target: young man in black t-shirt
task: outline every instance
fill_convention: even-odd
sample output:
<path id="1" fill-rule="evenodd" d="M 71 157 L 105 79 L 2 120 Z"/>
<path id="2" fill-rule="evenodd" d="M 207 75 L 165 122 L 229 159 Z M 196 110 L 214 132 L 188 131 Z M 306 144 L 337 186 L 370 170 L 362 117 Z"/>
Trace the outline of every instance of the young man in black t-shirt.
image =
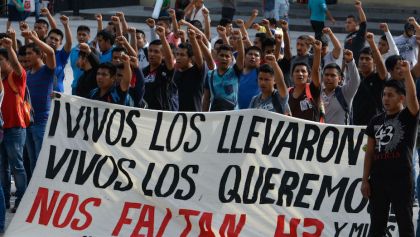
<path id="1" fill-rule="evenodd" d="M 179 102 L 179 111 L 202 111 L 202 99 L 204 91 L 203 87 L 204 85 L 204 67 L 202 54 L 196 38 L 196 33 L 193 29 L 188 29 L 189 43 L 182 43 L 176 50 L 176 70 L 174 76 L 174 81 L 177 85 Z"/>
<path id="2" fill-rule="evenodd" d="M 359 16 L 359 23 L 355 16 L 351 15 L 347 16 L 345 25 L 345 29 L 348 34 L 345 39 L 344 48 L 353 51 L 354 57 L 357 65 L 359 59 L 359 55 L 360 50 L 364 47 L 365 43 L 365 37 L 367 26 L 366 20 L 366 16 L 362 7 L 361 1 L 357 0 L 355 2 L 355 6 L 358 12 Z"/>
<path id="3" fill-rule="evenodd" d="M 385 82 L 383 99 L 382 100 L 385 112 L 378 115 L 373 118 L 367 128 L 368 141 L 364 164 L 361 192 L 365 198 L 369 198 L 371 222 L 370 233 L 371 236 L 384 236 L 386 231 L 390 207 L 391 203 L 395 212 L 400 236 L 409 237 L 414 237 L 413 214 L 412 204 L 413 202 L 413 187 L 414 181 L 412 175 L 412 158 L 419 117 L 419 105 L 416 96 L 415 85 L 410 71 L 410 67 L 408 61 L 400 61 L 399 66 L 404 75 L 404 79 L 400 80 L 390 80 Z"/>

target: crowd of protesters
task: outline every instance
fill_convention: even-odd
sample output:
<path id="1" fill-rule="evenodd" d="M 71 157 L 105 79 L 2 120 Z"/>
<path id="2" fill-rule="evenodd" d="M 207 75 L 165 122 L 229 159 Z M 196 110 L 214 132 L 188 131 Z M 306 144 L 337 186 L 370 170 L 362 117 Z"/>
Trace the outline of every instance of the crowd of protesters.
<path id="1" fill-rule="evenodd" d="M 373 139 L 368 150 L 373 155 L 373 149 L 389 152 L 396 147 L 409 144 L 415 138 L 418 118 L 418 109 L 412 99 L 416 100 L 415 79 L 420 77 L 420 61 L 418 50 L 420 43 L 420 26 L 413 17 L 408 18 L 401 35 L 393 38 L 386 23 L 379 24 L 384 33 L 377 43 L 368 31 L 367 18 L 360 1 L 355 1 L 355 15 L 348 15 L 344 28 L 348 34 L 342 44 L 329 27 L 324 27 L 325 18 L 335 21 L 323 0 L 310 2 L 311 20 L 315 35 L 299 35 L 296 41 L 296 55 L 292 55 L 288 18 L 288 1 L 275 1 L 275 12 L 266 11 L 266 18 L 259 22 L 254 22 L 259 12 L 253 10 L 249 19 L 233 19 L 232 10 L 235 4 L 224 3 L 223 10 L 228 16 L 221 19 L 217 28 L 217 37 L 211 38 L 210 13 L 202 0 L 189 1 L 177 1 L 175 9 L 165 8 L 158 19 L 147 19 L 145 29 L 131 28 L 121 11 L 117 13 L 105 24 L 101 15 L 97 13 L 98 32 L 92 32 L 88 26 L 80 25 L 77 29 L 77 36 L 73 38 L 68 17 L 62 15 L 58 24 L 47 8 L 40 9 L 41 16 L 32 27 L 23 21 L 18 25 L 25 42 L 19 42 L 16 38 L 17 32 L 8 25 L 7 32 L 0 35 L 0 65 L 2 79 L 0 83 L 0 98 L 3 123 L 3 141 L 0 147 L 0 196 L 5 200 L 0 202 L 0 231 L 4 226 L 4 209 L 15 212 L 20 202 L 35 166 L 40 151 L 50 109 L 53 91 L 64 92 L 64 79 L 73 78 L 71 85 L 73 95 L 116 104 L 156 110 L 201 112 L 235 110 L 251 108 L 266 110 L 316 122 L 335 124 L 368 125 L 368 136 Z M 406 222 L 413 215 L 412 210 L 414 187 L 409 190 L 397 182 L 393 187 L 400 187 L 408 195 L 389 195 L 385 188 L 377 190 L 377 182 L 382 187 L 403 175 L 408 183 L 413 180 L 413 144 L 404 153 L 404 158 L 389 160 L 374 159 L 365 168 L 362 191 L 364 196 L 371 198 L 373 209 L 371 232 L 379 237 L 390 210 L 383 207 L 392 202 L 397 213 L 401 236 L 413 236 L 414 227 Z M 396 141 L 393 148 L 381 141 L 392 132 L 384 130 L 378 135 L 378 128 L 397 112 L 401 124 L 409 123 L 411 134 L 404 136 L 408 141 Z M 28 127 L 22 116 L 21 103 L 28 90 L 34 111 L 34 121 Z M 10 207 L 10 194 L 11 174 L 16 184 L 16 199 L 14 207 Z M 64 69 L 69 63 L 74 75 L 66 75 Z M 249 35 L 249 28 L 257 29 L 256 35 Z M 373 199 L 380 191 L 381 200 Z M 390 101 L 395 97 L 400 98 L 397 102 Z M 375 179 L 375 185 L 369 183 L 371 179 Z M 406 109 L 394 109 L 404 105 Z"/>

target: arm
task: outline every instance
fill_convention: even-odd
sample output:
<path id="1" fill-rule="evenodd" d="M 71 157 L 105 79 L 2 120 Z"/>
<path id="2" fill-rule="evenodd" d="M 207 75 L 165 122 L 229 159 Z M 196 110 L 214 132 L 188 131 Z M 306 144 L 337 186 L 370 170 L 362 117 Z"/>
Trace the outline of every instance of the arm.
<path id="1" fill-rule="evenodd" d="M 360 23 L 362 22 L 366 22 L 367 21 L 365 13 L 362 7 L 362 5 L 361 1 L 357 0 L 355 2 L 355 6 L 357 10 L 359 15 Z"/>
<path id="2" fill-rule="evenodd" d="M 366 35 L 366 38 L 372 51 L 374 61 L 376 66 L 376 70 L 382 80 L 385 80 L 387 76 L 387 71 L 384 63 L 381 57 L 379 50 L 376 45 L 374 41 L 374 37 L 372 33 L 368 32 Z"/>
<path id="3" fill-rule="evenodd" d="M 181 25 L 186 25 L 187 27 L 188 28 L 189 28 L 195 31 L 196 35 L 197 34 L 203 35 L 201 36 L 204 37 L 204 39 L 208 42 L 206 35 L 202 32 L 196 27 L 190 23 L 184 20 L 180 20 L 179 23 Z"/>
<path id="4" fill-rule="evenodd" d="M 352 101 L 353 98 L 356 93 L 358 88 L 360 84 L 360 76 L 357 67 L 353 58 L 353 54 L 351 50 L 344 49 L 344 60 L 346 67 L 346 77 L 349 78 L 344 84 L 342 88 L 342 92 L 345 98 L 348 102 Z"/>
<path id="5" fill-rule="evenodd" d="M 273 38 L 273 35 L 269 27 L 270 27 L 270 23 L 267 19 L 263 19 L 262 21 L 262 25 L 263 25 L 266 31 L 266 34 L 268 38 Z"/>
<path id="6" fill-rule="evenodd" d="M 391 55 L 399 55 L 399 51 L 397 47 L 390 31 L 389 30 L 387 23 L 380 23 L 380 29 L 385 32 L 384 33 L 386 37 L 389 47 L 389 51 Z"/>
<path id="7" fill-rule="evenodd" d="M 123 36 L 118 36 L 116 39 L 116 40 L 118 43 L 119 44 L 126 49 L 129 56 L 137 56 L 137 51 L 133 49 L 127 39 Z"/>
<path id="8" fill-rule="evenodd" d="M 40 13 L 42 14 L 40 15 L 46 16 L 48 21 L 50 25 L 50 28 L 53 29 L 57 29 L 57 24 L 54 18 L 51 14 L 49 10 L 47 9 L 49 8 L 42 8 Z"/>
<path id="9" fill-rule="evenodd" d="M 145 82 L 144 75 L 142 71 L 139 67 L 140 67 L 138 58 L 136 57 L 130 57 L 130 64 L 134 74 L 135 74 L 136 78 L 135 91 L 138 93 L 140 102 L 142 100 L 145 92 Z"/>
<path id="10" fill-rule="evenodd" d="M 323 29 L 323 33 L 328 35 L 333 45 L 332 56 L 333 54 L 334 59 L 338 59 L 341 53 L 342 47 L 340 43 L 340 42 L 332 31 L 329 27 L 327 27 Z"/>
<path id="11" fill-rule="evenodd" d="M 16 53 L 18 50 L 17 42 L 16 38 L 16 34 L 15 30 L 11 27 L 7 30 L 7 35 L 9 36 L 12 41 L 12 47 L 15 51 Z"/>
<path id="12" fill-rule="evenodd" d="M 203 67 L 203 59 L 201 51 L 198 43 L 196 37 L 194 30 L 190 29 L 188 30 L 189 40 L 192 46 L 193 53 L 195 64 L 198 68 L 202 69 Z M 200 36 L 200 42 L 201 40 L 201 34 Z"/>
<path id="13" fill-rule="evenodd" d="M 211 28 L 210 21 L 209 10 L 207 8 L 203 8 L 202 11 L 204 18 L 204 33 L 207 39 L 207 40 L 211 40 Z"/>
<path id="14" fill-rule="evenodd" d="M 123 12 L 117 12 L 116 15 L 120 20 L 122 29 L 122 33 L 125 34 L 127 33 L 129 28 Z"/>
<path id="15" fill-rule="evenodd" d="M 112 22 L 114 27 L 115 27 L 116 31 L 116 36 L 119 37 L 117 36 L 122 36 L 123 34 L 121 27 L 121 23 L 119 17 L 115 16 L 112 16 L 111 19 Z"/>
<path id="16" fill-rule="evenodd" d="M 236 65 L 240 71 L 242 71 L 244 67 L 244 61 L 245 53 L 244 46 L 242 40 L 242 35 L 240 31 L 237 30 L 232 33 L 237 36 L 238 54 L 236 60 Z"/>
<path id="17" fill-rule="evenodd" d="M 321 57 L 321 51 L 322 45 L 320 41 L 316 40 L 313 44 L 314 52 L 313 62 L 312 69 L 311 78 L 313 83 L 315 87 L 319 88 L 320 86 L 320 75 Z"/>
<path id="18" fill-rule="evenodd" d="M 288 32 L 288 24 L 286 21 L 282 20 L 279 21 L 279 22 L 281 26 L 283 32 L 284 46 L 284 58 L 288 60 L 289 60 L 292 58 L 292 54 L 290 44 L 290 38 Z"/>
<path id="19" fill-rule="evenodd" d="M 230 45 L 229 42 L 229 41 L 226 34 L 226 28 L 222 26 L 218 25 L 220 26 L 217 26 L 217 31 L 219 36 L 223 41 L 224 44 L 229 45 Z"/>
<path id="20" fill-rule="evenodd" d="M 151 41 L 153 41 L 157 39 L 158 38 L 156 34 L 155 35 L 156 25 L 154 19 L 150 18 L 149 17 L 146 21 L 146 23 L 149 27 L 150 31 L 150 37 Z"/>
<path id="21" fill-rule="evenodd" d="M 172 53 L 172 51 L 168 42 L 166 39 L 165 30 L 163 27 L 159 26 L 156 27 L 156 32 L 158 35 L 161 41 L 162 45 L 162 50 L 166 67 L 170 70 L 173 70 L 174 66 L 174 57 Z"/>
<path id="22" fill-rule="evenodd" d="M 36 32 L 34 31 L 31 32 L 29 31 L 25 32 L 22 32 L 22 34 L 25 38 L 27 37 L 31 40 L 46 54 L 45 63 L 46 64 L 48 68 L 53 70 L 56 68 L 56 64 L 55 53 L 53 49 L 48 45 L 38 38 Z"/>
<path id="23" fill-rule="evenodd" d="M 22 34 L 25 31 L 30 31 L 29 26 L 26 22 L 20 22 L 19 27 L 19 28 Z M 27 45 L 30 43 L 31 43 L 29 39 L 30 38 L 24 38 L 24 44 Z"/>
<path id="24" fill-rule="evenodd" d="M 369 198 L 371 194 L 369 179 L 371 170 L 373 157 L 374 153 L 375 143 L 375 139 L 370 137 L 368 137 L 367 148 L 365 155 L 363 171 L 363 176 L 362 181 L 361 192 L 364 198 Z"/>
<path id="25" fill-rule="evenodd" d="M 282 71 L 280 68 L 274 55 L 266 55 L 265 57 L 265 61 L 272 67 L 274 71 L 275 81 L 277 88 L 281 97 L 286 97 L 287 93 L 288 95 L 288 90 L 286 84 L 284 80 L 284 76 Z"/>
<path id="26" fill-rule="evenodd" d="M 196 1 L 192 0 L 184 10 L 185 17 L 186 19 L 190 19 L 192 15 L 192 12 L 194 8 L 194 4 L 195 2 Z"/>
<path id="27" fill-rule="evenodd" d="M 248 29 L 250 28 L 258 15 L 258 13 L 259 13 L 257 9 L 253 9 L 252 14 L 248 20 L 245 24 L 245 28 Z"/>
<path id="28" fill-rule="evenodd" d="M 128 31 L 130 35 L 130 44 L 131 48 L 135 51 L 135 55 L 139 54 L 138 53 L 137 43 L 136 30 L 134 27 L 130 27 L 129 26 Z"/>
<path id="29" fill-rule="evenodd" d="M 97 68 L 99 66 L 100 62 L 98 56 L 92 53 L 92 49 L 90 47 L 87 43 L 81 43 L 79 46 L 79 48 L 80 52 L 84 52 L 87 56 L 87 58 L 92 67 L 93 68 Z"/>
<path id="30" fill-rule="evenodd" d="M 101 14 L 99 13 L 94 15 L 96 16 L 95 17 L 97 21 L 97 32 L 99 32 L 103 30 L 103 19 Z"/>
<path id="31" fill-rule="evenodd" d="M 210 107 L 210 93 L 209 89 L 204 89 L 203 102 L 203 112 L 208 112 Z"/>
<path id="32" fill-rule="evenodd" d="M 236 25 L 238 26 L 240 31 L 241 31 L 243 43 L 244 43 L 244 48 L 248 48 L 248 47 L 252 46 L 252 42 L 250 41 L 248 33 L 245 27 L 244 23 L 242 19 L 237 19 L 236 21 Z"/>
<path id="33" fill-rule="evenodd" d="M 69 25 L 69 19 L 67 16 L 63 15 L 60 18 L 60 20 L 64 27 L 64 30 L 66 42 L 63 48 L 66 51 L 64 52 L 70 53 L 72 45 L 72 34 Z"/>
<path id="34" fill-rule="evenodd" d="M 276 61 L 280 60 L 282 56 L 281 53 L 281 46 L 283 41 L 282 36 L 283 35 L 277 34 L 275 36 L 275 43 L 276 41 L 275 48 L 275 52 L 274 54 L 276 58 Z"/>
<path id="35" fill-rule="evenodd" d="M 420 50 L 420 26 L 414 18 L 415 17 L 411 17 L 410 16 L 409 21 L 412 25 L 414 25 L 416 32 L 416 38 L 417 46 Z M 417 61 L 417 62 L 414 66 L 411 71 L 415 79 L 420 77 L 420 51 L 417 56 L 418 56 Z"/>
<path id="36" fill-rule="evenodd" d="M 208 47 L 203 40 L 203 38 L 200 39 L 202 40 L 198 40 L 198 43 L 200 47 L 202 53 L 205 61 L 210 71 L 215 69 L 215 66 L 213 58 L 211 52 Z"/>
<path id="37" fill-rule="evenodd" d="M 125 92 L 128 91 L 132 77 L 132 73 L 130 65 L 130 59 L 128 55 L 122 55 L 121 58 L 122 61 L 124 66 L 123 71 L 123 77 L 119 85 L 121 90 L 121 91 Z"/>
<path id="38" fill-rule="evenodd" d="M 9 62 L 14 72 L 20 77 L 22 74 L 22 67 L 19 62 L 15 51 L 13 48 L 13 43 L 11 39 L 7 38 L 3 38 L 0 42 L 2 43 L 3 47 L 7 49 L 8 56 L 9 60 Z"/>
<path id="39" fill-rule="evenodd" d="M 406 101 L 407 107 L 412 115 L 414 116 L 418 113 L 419 109 L 419 105 L 416 94 L 416 90 L 413 78 L 412 77 L 410 70 L 410 65 L 408 61 L 400 61 L 399 64 L 400 62 L 401 69 L 404 75 L 404 82 L 406 90 Z"/>
<path id="40" fill-rule="evenodd" d="M 173 9 L 169 9 L 168 11 L 170 18 L 171 16 L 172 22 L 172 29 L 174 33 L 178 32 L 179 30 L 179 26 L 177 22 L 175 10 Z"/>

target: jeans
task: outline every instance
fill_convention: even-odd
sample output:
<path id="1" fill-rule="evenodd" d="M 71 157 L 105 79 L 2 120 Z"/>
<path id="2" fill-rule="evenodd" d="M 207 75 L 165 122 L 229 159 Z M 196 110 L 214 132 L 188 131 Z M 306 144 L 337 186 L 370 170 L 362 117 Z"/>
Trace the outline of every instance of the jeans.
<path id="1" fill-rule="evenodd" d="M 18 206 L 27 186 L 27 179 L 25 170 L 23 164 L 23 149 L 25 144 L 26 134 L 26 128 L 10 128 L 8 129 L 4 129 L 4 138 L 3 142 L 0 146 L 0 179 L 1 183 L 4 193 L 4 199 L 7 205 L 10 203 L 11 173 L 13 173 L 16 187 L 16 198 L 15 206 Z"/>
<path id="2" fill-rule="evenodd" d="M 45 122 L 41 124 L 34 124 L 27 128 L 26 145 L 26 146 L 28 153 L 30 164 L 30 168 L 32 175 L 35 168 L 36 164 L 42 145 L 44 135 L 46 127 L 46 126 Z"/>
<path id="3" fill-rule="evenodd" d="M 1 185 L 0 186 L 0 233 L 4 233 L 5 223 L 5 217 L 6 213 L 5 200 L 3 189 Z"/>
<path id="4" fill-rule="evenodd" d="M 314 31 L 315 35 L 315 39 L 320 40 L 321 40 L 322 35 L 323 35 L 322 31 L 324 27 L 324 22 L 320 21 L 315 21 L 311 20 L 311 25 Z"/>

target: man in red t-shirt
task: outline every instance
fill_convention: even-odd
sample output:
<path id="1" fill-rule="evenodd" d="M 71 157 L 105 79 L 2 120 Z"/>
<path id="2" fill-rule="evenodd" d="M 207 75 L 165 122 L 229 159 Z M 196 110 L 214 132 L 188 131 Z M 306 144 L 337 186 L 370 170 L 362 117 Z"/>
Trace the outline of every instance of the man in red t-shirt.
<path id="1" fill-rule="evenodd" d="M 4 87 L 4 91 L 5 95 L 1 109 L 4 121 L 4 139 L 0 147 L 0 176 L 1 184 L 3 188 L 5 197 L 6 208 L 10 207 L 10 187 L 11 183 L 10 166 L 13 173 L 16 186 L 16 201 L 12 212 L 15 212 L 26 189 L 27 178 L 23 164 L 23 149 L 25 144 L 26 134 L 26 126 L 22 117 L 21 102 L 25 96 L 26 78 L 26 72 L 19 63 L 17 56 L 12 47 L 12 40 L 3 37 L 2 42 L 4 49 L 0 49 L 0 61 L 2 80 Z"/>

